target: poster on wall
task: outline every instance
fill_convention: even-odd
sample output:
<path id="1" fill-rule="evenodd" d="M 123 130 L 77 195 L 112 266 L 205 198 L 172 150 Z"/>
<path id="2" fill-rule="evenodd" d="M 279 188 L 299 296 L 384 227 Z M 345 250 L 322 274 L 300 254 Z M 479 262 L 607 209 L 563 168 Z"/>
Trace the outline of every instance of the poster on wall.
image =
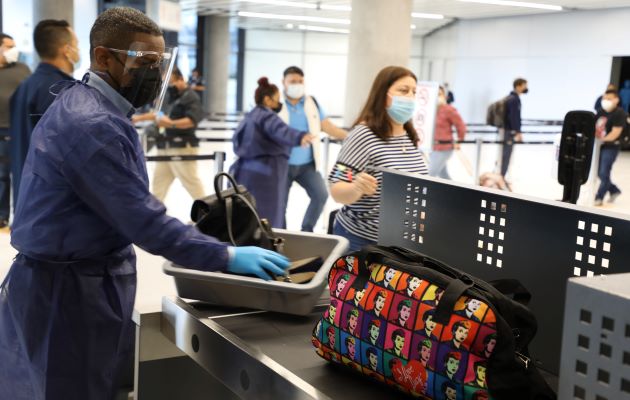
<path id="1" fill-rule="evenodd" d="M 439 83 L 431 81 L 421 81 L 417 83 L 416 98 L 416 110 L 412 121 L 420 139 L 420 148 L 425 154 L 429 154 L 431 150 L 433 141 L 437 108 L 437 104 L 439 89 Z"/>

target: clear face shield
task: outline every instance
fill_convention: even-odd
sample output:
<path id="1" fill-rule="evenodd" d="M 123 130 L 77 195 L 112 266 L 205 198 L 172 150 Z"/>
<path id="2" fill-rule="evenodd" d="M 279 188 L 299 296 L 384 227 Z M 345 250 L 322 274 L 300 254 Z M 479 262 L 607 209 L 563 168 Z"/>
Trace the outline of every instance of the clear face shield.
<path id="1" fill-rule="evenodd" d="M 125 68 L 119 85 L 119 93 L 124 97 L 136 108 L 149 104 L 153 104 L 156 111 L 161 109 L 175 62 L 178 48 L 165 48 L 163 52 L 150 43 L 142 42 L 133 42 L 127 50 L 108 48 Z"/>

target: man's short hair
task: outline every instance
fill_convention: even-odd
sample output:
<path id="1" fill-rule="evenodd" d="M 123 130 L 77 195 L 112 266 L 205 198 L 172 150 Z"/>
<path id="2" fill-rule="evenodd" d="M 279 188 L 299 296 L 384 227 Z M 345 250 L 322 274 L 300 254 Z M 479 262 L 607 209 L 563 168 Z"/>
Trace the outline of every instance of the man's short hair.
<path id="1" fill-rule="evenodd" d="M 349 336 L 348 336 L 345 341 L 346 346 L 347 346 L 351 343 L 352 344 L 356 344 L 356 340 L 353 337 Z"/>
<path id="2" fill-rule="evenodd" d="M 613 89 L 609 89 L 604 93 L 607 95 L 612 95 L 618 98 L 619 98 L 619 94 L 617 90 Z"/>
<path id="3" fill-rule="evenodd" d="M 290 66 L 284 70 L 283 77 L 285 77 L 290 74 L 297 74 L 303 77 L 304 77 L 304 73 L 302 69 L 296 66 Z"/>
<path id="4" fill-rule="evenodd" d="M 331 303 L 330 305 L 336 308 L 338 304 L 337 300 L 333 299 L 332 298 Z"/>
<path id="5" fill-rule="evenodd" d="M 72 40 L 72 36 L 69 30 L 70 24 L 65 20 L 46 19 L 39 22 L 36 26 L 33 35 L 34 46 L 40 58 L 45 59 L 51 59 L 56 57 L 59 48 L 67 44 L 71 44 Z"/>
<path id="6" fill-rule="evenodd" d="M 184 80 L 184 77 L 180 69 L 176 66 L 174 66 L 172 71 L 172 75 L 175 79 L 180 80 Z"/>
<path id="7" fill-rule="evenodd" d="M 375 348 L 374 347 L 370 347 L 366 350 L 366 354 L 368 357 L 372 354 L 377 355 L 377 352 Z"/>
<path id="8" fill-rule="evenodd" d="M 98 16 L 90 32 L 90 50 L 91 60 L 94 56 L 93 49 L 100 46 L 127 50 L 131 44 L 135 34 L 142 33 L 157 36 L 162 36 L 162 32 L 156 23 L 140 11 L 129 7 L 114 7 L 105 11 Z"/>
<path id="9" fill-rule="evenodd" d="M 1 46 L 4 40 L 5 39 L 14 40 L 13 37 L 5 33 L 0 33 L 0 44 Z"/>
<path id="10" fill-rule="evenodd" d="M 513 84 L 513 88 L 516 89 L 517 87 L 527 83 L 527 80 L 526 80 L 522 78 L 518 78 L 514 80 Z"/>
<path id="11" fill-rule="evenodd" d="M 347 319 L 351 318 L 349 317 L 351 316 L 355 316 L 357 319 L 359 316 L 359 310 L 355 308 L 348 311 L 346 317 L 347 315 Z"/>
<path id="12" fill-rule="evenodd" d="M 435 313 L 434 309 L 428 309 L 423 315 L 422 320 L 425 324 L 429 316 L 433 317 Z"/>

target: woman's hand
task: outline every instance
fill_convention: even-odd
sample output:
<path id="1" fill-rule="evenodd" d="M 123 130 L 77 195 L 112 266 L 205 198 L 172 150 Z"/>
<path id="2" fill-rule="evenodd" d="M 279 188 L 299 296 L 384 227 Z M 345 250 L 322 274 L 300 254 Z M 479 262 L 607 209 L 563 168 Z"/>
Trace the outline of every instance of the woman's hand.
<path id="1" fill-rule="evenodd" d="M 311 145 L 312 143 L 318 139 L 318 136 L 315 134 L 308 133 L 302 138 L 301 143 L 301 147 L 307 147 Z"/>
<path id="2" fill-rule="evenodd" d="M 376 178 L 366 173 L 362 172 L 356 175 L 355 179 L 353 183 L 355 190 L 363 195 L 367 195 L 370 196 L 375 194 L 378 186 L 378 182 Z"/>

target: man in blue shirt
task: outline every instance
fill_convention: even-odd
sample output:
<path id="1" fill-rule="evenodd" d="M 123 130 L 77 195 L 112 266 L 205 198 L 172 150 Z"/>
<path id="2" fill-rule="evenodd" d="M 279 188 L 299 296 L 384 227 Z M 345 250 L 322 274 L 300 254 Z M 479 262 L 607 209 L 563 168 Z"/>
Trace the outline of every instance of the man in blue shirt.
<path id="1" fill-rule="evenodd" d="M 319 136 L 321 130 L 336 139 L 344 140 L 348 133 L 331 122 L 313 96 L 305 96 L 304 85 L 304 73 L 299 67 L 291 66 L 284 71 L 283 85 L 284 89 L 285 107 L 279 113 L 280 117 L 293 128 L 299 131 L 306 131 Z M 294 181 L 305 189 L 310 199 L 307 209 L 302 222 L 302 231 L 312 232 L 317 221 L 324 208 L 328 195 L 325 183 L 318 169 L 321 162 L 319 155 L 320 139 L 313 141 L 311 146 L 305 147 L 297 146 L 292 149 L 289 160 L 289 176 L 286 197 L 288 202 L 289 193 Z"/>
<path id="2" fill-rule="evenodd" d="M 91 65 L 82 82 L 73 81 L 55 89 L 60 93 L 34 129 L 24 169 L 10 243 L 19 251 L 0 291 L 0 399 L 23 400 L 112 400 L 116 389 L 115 379 L 121 366 L 131 350 L 133 335 L 132 315 L 136 285 L 136 260 L 132 243 L 182 266 L 209 271 L 225 271 L 270 279 L 264 270 L 281 276 L 290 263 L 284 256 L 256 247 L 230 247 L 167 215 L 164 205 L 149 192 L 145 158 L 137 133 L 129 119 L 136 109 L 152 102 L 159 92 L 166 69 L 164 61 L 170 59 L 160 28 L 143 13 L 131 8 L 116 7 L 99 14 L 90 33 Z"/>
<path id="3" fill-rule="evenodd" d="M 71 75 L 80 60 L 77 37 L 66 20 L 43 20 L 38 23 L 33 33 L 34 45 L 41 61 L 35 71 L 29 78 L 22 82 L 10 99 L 11 117 L 9 130 L 11 139 L 11 166 L 13 197 L 13 205 L 17 204 L 17 199 L 22 171 L 26 158 L 32 132 L 35 126 L 55 98 L 51 91 L 51 86 L 60 81 L 73 79 Z"/>
<path id="4" fill-rule="evenodd" d="M 500 172 L 504 179 L 508 170 L 513 148 L 514 142 L 522 142 L 521 121 L 521 105 L 520 96 L 528 93 L 528 84 L 526 80 L 522 78 L 517 78 L 512 85 L 514 89 L 506 99 L 505 108 L 506 117 L 503 132 L 503 138 L 504 142 L 502 150 L 502 154 Z"/>

